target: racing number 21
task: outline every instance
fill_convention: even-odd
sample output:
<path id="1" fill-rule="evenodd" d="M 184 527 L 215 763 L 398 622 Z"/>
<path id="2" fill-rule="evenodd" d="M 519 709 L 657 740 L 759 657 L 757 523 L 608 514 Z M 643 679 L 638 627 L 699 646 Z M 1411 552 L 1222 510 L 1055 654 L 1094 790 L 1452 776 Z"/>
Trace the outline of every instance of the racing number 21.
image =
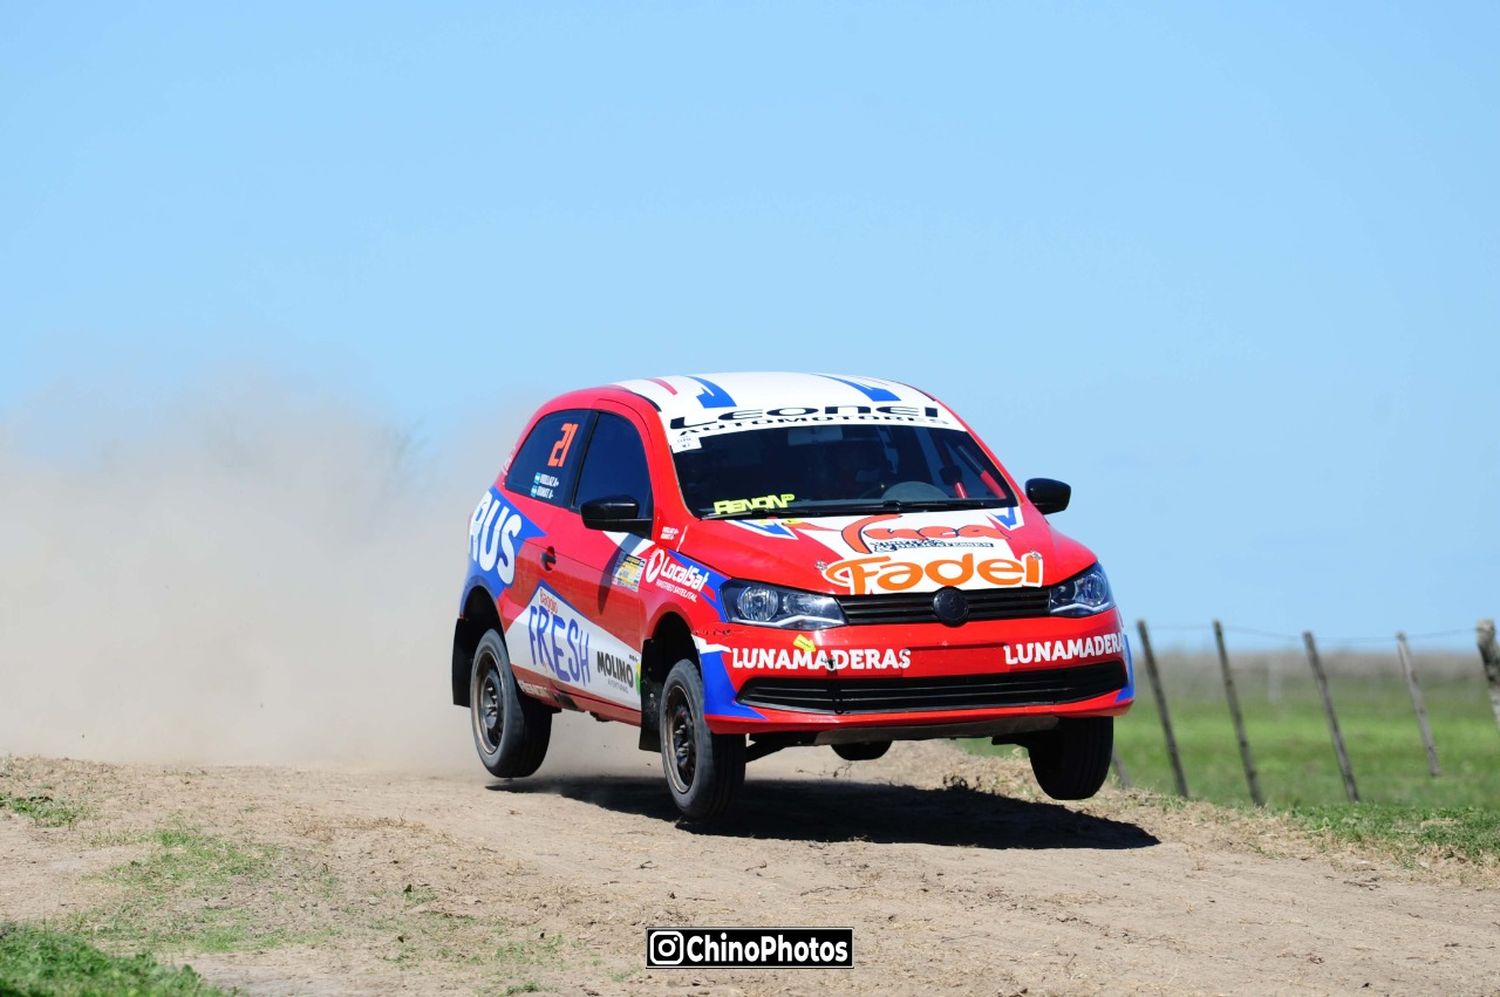
<path id="1" fill-rule="evenodd" d="M 578 428 L 578 423 L 568 422 L 563 424 L 561 436 L 553 447 L 547 463 L 549 467 L 561 467 L 565 465 L 570 447 Z"/>

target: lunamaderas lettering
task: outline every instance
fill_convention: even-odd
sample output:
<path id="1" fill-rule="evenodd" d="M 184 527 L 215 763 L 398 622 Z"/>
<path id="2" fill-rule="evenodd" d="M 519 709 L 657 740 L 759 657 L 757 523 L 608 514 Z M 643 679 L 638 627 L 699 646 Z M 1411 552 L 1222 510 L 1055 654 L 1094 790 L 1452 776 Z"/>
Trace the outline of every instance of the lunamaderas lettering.
<path id="1" fill-rule="evenodd" d="M 909 668 L 911 661 L 911 649 L 853 648 L 849 649 L 837 648 L 818 650 L 765 648 L 737 648 L 733 649 L 731 661 L 733 669 L 744 670 L 826 671 L 897 670 Z"/>
<path id="2" fill-rule="evenodd" d="M 854 595 L 911 590 L 925 579 L 939 586 L 962 587 L 975 579 L 994 587 L 1040 586 L 1042 582 L 1042 559 L 1039 553 L 1030 552 L 1017 559 L 1004 557 L 978 558 L 971 552 L 956 557 L 935 559 L 921 563 L 894 559 L 886 554 L 840 560 L 826 567 L 822 573 L 832 583 L 845 587 Z"/>
<path id="3" fill-rule="evenodd" d="M 1119 656 L 1124 653 L 1125 635 L 1119 632 L 1086 638 L 1075 638 L 1068 640 L 1038 641 L 1004 645 L 1005 664 L 1010 666 L 1064 661 L 1103 656 Z"/>

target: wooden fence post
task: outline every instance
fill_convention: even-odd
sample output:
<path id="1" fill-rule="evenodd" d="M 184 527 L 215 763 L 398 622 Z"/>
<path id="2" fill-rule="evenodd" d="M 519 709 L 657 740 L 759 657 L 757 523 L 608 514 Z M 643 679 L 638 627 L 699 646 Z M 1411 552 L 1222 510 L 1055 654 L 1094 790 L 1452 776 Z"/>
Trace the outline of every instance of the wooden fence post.
<path id="1" fill-rule="evenodd" d="M 1141 618 L 1137 623 L 1145 665 L 1153 691 L 1178 794 L 1181 798 L 1187 798 L 1189 793 L 1181 760 L 1168 709 L 1167 699 L 1160 677 L 1150 640 L 1146 622 Z"/>
<path id="2" fill-rule="evenodd" d="M 1256 806 L 1265 806 L 1257 774 L 1232 676 L 1220 620 L 1213 620 L 1213 627 L 1226 695 L 1234 724 L 1243 765 L 1251 797 Z"/>
<path id="3" fill-rule="evenodd" d="M 1347 797 L 1351 803 L 1359 803 L 1359 796 L 1325 675 L 1313 636 L 1312 631 L 1303 631 L 1303 637 L 1312 670 L 1323 702 Z"/>
<path id="4" fill-rule="evenodd" d="M 1410 696 L 1417 718 L 1431 777 L 1439 777 L 1440 768 L 1424 701 L 1405 634 L 1398 631 L 1396 635 L 1398 654 Z"/>
<path id="5" fill-rule="evenodd" d="M 1487 680 L 1492 708 L 1495 714 L 1497 725 L 1500 725 L 1500 648 L 1497 648 L 1495 620 L 1491 619 L 1481 619 L 1477 627 L 1477 641 Z"/>

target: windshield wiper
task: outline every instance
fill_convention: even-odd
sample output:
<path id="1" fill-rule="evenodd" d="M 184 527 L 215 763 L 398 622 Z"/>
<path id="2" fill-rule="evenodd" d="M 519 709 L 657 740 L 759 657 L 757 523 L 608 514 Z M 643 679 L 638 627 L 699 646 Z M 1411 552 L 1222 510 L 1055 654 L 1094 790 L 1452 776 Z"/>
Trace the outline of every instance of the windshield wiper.
<path id="1" fill-rule="evenodd" d="M 900 508 L 907 511 L 919 510 L 930 511 L 938 511 L 950 509 L 968 509 L 992 507 L 1012 507 L 1015 502 L 1009 502 L 998 496 L 989 497 L 952 497 L 925 499 L 903 500 L 897 502 Z"/>

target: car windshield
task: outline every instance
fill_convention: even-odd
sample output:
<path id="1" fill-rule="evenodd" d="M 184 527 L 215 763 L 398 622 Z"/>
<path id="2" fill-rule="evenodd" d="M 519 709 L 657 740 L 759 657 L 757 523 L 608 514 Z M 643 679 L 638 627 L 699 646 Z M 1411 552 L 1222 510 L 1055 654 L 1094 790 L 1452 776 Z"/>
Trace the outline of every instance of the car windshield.
<path id="1" fill-rule="evenodd" d="M 1015 505 L 1014 496 L 997 468 L 969 434 L 960 430 L 911 426 L 819 425 L 758 429 L 703 437 L 697 446 L 673 455 L 686 506 L 701 518 L 748 518 L 787 514 L 826 515 L 892 510 L 926 511 Z"/>

